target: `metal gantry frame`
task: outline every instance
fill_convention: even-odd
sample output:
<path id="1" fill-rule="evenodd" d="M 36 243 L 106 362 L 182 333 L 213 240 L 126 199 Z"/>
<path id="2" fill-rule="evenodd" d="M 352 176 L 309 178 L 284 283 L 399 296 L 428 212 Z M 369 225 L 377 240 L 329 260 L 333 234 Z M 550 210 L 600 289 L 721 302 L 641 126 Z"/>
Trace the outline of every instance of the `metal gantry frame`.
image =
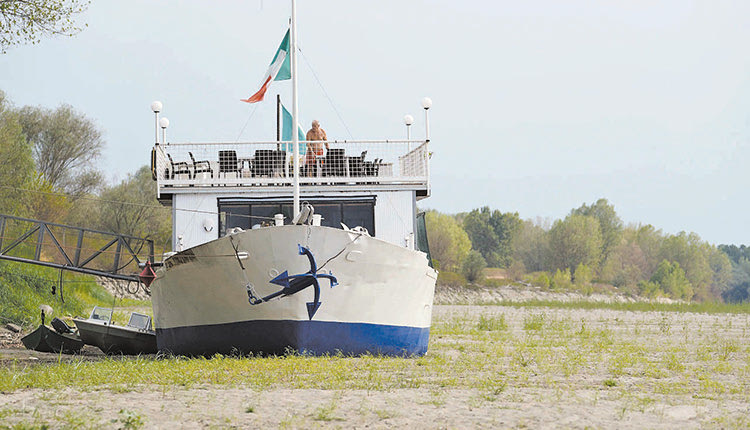
<path id="1" fill-rule="evenodd" d="M 154 247 L 153 240 L 126 235 L 18 217 L 0 214 L 0 259 L 5 260 L 39 265 L 88 274 L 123 280 L 139 282 L 138 273 L 132 274 L 126 274 L 118 273 L 134 261 L 140 268 L 141 262 L 137 252 L 132 249 L 129 243 L 144 243 L 148 249 L 147 261 L 154 264 Z M 59 228 L 75 232 L 77 239 L 74 255 L 69 255 L 50 227 Z M 106 244 L 88 255 L 82 252 L 86 233 L 100 235 L 108 240 Z M 13 256 L 8 254 L 36 234 L 36 242 L 33 258 Z M 54 247 L 64 259 L 64 263 L 42 260 L 42 249 L 45 243 L 45 237 L 49 237 Z M 110 252 L 115 248 L 111 270 L 97 269 L 88 265 L 98 257 Z M 16 237 L 6 237 L 8 221 L 16 221 L 31 224 L 24 232 Z M 121 266 L 121 262 L 131 260 Z"/>

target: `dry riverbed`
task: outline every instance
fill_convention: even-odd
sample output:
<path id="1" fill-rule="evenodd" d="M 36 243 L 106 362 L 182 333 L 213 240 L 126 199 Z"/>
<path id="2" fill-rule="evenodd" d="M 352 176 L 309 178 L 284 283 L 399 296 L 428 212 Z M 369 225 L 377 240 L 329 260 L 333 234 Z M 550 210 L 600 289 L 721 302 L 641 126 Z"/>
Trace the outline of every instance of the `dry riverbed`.
<path id="1" fill-rule="evenodd" d="M 0 391 L 0 428 L 209 428 L 586 428 L 747 428 L 750 424 L 750 315 L 565 309 L 528 307 L 436 305 L 428 356 L 413 359 L 322 357 L 183 359 L 140 359 L 68 358 L 14 350 L 0 352 Z"/>

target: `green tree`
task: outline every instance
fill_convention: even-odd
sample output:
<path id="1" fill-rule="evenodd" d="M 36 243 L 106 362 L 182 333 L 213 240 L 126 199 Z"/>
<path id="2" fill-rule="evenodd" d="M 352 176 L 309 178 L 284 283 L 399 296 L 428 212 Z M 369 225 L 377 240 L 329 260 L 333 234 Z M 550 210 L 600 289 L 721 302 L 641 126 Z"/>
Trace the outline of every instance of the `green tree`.
<path id="1" fill-rule="evenodd" d="M 622 236 L 623 226 L 623 222 L 616 213 L 614 206 L 609 203 L 606 199 L 602 198 L 590 206 L 584 204 L 580 207 L 570 212 L 573 214 L 591 216 L 597 219 L 599 223 L 602 239 L 602 259 L 605 260 L 613 249 L 619 244 Z"/>
<path id="2" fill-rule="evenodd" d="M 733 303 L 740 303 L 750 300 L 750 260 L 743 257 L 737 264 L 733 262 L 732 271 L 732 278 L 727 289 L 723 292 L 722 297 L 725 301 Z"/>
<path id="3" fill-rule="evenodd" d="M 486 262 L 481 253 L 475 250 L 471 250 L 463 261 L 461 272 L 466 279 L 471 282 L 475 282 L 481 280 L 483 275 L 483 271 L 487 266 Z"/>
<path id="4" fill-rule="evenodd" d="M 519 231 L 522 223 L 517 213 L 503 213 L 497 210 L 492 211 L 486 206 L 480 209 L 472 210 L 464 219 L 464 228 L 469 236 L 473 248 L 480 252 L 490 267 L 508 267 L 512 260 L 514 239 Z"/>
<path id="5" fill-rule="evenodd" d="M 167 248 L 171 237 L 171 211 L 161 206 L 156 199 L 156 183 L 152 180 L 149 166 L 143 166 L 134 174 L 130 175 L 118 184 L 107 188 L 101 193 L 100 213 L 97 217 L 100 221 L 99 229 L 154 240 L 157 247 Z"/>
<path id="6" fill-rule="evenodd" d="M 591 281 L 593 280 L 593 276 L 594 272 L 590 267 L 582 263 L 580 263 L 576 268 L 573 274 L 573 280 L 576 285 L 582 287 L 590 285 Z"/>
<path id="7" fill-rule="evenodd" d="M 452 216 L 433 211 L 427 211 L 425 215 L 425 219 L 427 230 L 428 241 L 430 245 L 430 252 L 434 262 L 437 262 L 437 266 L 441 270 L 455 271 L 459 270 L 461 263 L 471 249 L 471 243 L 468 236 L 457 221 Z"/>
<path id="8" fill-rule="evenodd" d="M 6 97 L 4 92 L 0 91 L 0 160 L 3 160 L 4 165 L 0 172 L 0 208 L 0 213 L 23 216 L 28 215 L 24 203 L 25 192 L 23 190 L 35 175 L 34 165 L 31 148 L 27 143 L 16 114 Z"/>
<path id="9" fill-rule="evenodd" d="M 73 21 L 74 15 L 79 14 L 87 9 L 89 2 L 76 0 L 0 0 L 0 50 L 3 54 L 11 46 L 28 43 L 34 44 L 40 41 L 42 36 L 63 35 L 71 36 L 80 32 L 81 28 L 75 25 Z"/>
<path id="10" fill-rule="evenodd" d="M 525 270 L 532 272 L 541 271 L 550 267 L 547 261 L 549 254 L 549 243 L 548 232 L 540 225 L 529 220 L 522 222 L 518 230 L 517 236 L 513 243 L 513 260 L 523 262 Z"/>
<path id="11" fill-rule="evenodd" d="M 598 267 L 601 255 L 602 238 L 598 221 L 594 217 L 574 214 L 570 214 L 565 219 L 556 221 L 549 233 L 550 253 L 550 261 L 553 268 L 574 270 L 580 263 L 592 267 Z"/>
<path id="12" fill-rule="evenodd" d="M 650 281 L 659 285 L 661 290 L 673 298 L 690 300 L 693 296 L 693 290 L 691 284 L 682 268 L 678 262 L 670 262 L 664 259 L 657 267 L 657 269 Z"/>
<path id="13" fill-rule="evenodd" d="M 52 187 L 75 196 L 79 196 L 90 192 L 104 182 L 97 163 L 104 145 L 101 133 L 92 121 L 68 105 L 63 105 L 54 110 L 38 107 L 25 107 L 19 110 L 19 121 L 28 140 L 32 147 L 37 170 Z"/>
<path id="14" fill-rule="evenodd" d="M 557 290 L 568 290 L 572 286 L 571 279 L 571 272 L 569 268 L 565 268 L 564 270 L 557 269 L 554 274 L 551 280 L 551 288 Z"/>
<path id="15" fill-rule="evenodd" d="M 711 298 L 712 283 L 714 274 L 712 270 L 709 257 L 712 252 L 712 245 L 703 242 L 697 234 L 682 232 L 676 235 L 671 235 L 666 237 L 663 242 L 659 253 L 660 259 L 678 262 L 689 280 L 696 296 L 696 300 L 706 300 Z"/>

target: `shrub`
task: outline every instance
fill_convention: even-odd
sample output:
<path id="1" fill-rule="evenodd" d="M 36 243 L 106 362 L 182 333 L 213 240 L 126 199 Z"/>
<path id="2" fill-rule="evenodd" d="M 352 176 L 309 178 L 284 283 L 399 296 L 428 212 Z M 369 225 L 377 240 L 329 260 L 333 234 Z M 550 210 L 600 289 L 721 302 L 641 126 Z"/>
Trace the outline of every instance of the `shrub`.
<path id="1" fill-rule="evenodd" d="M 574 275 L 574 282 L 577 286 L 581 287 L 588 286 L 591 282 L 593 278 L 593 270 L 588 266 L 582 263 L 579 263 L 575 270 Z"/>
<path id="2" fill-rule="evenodd" d="M 467 281 L 464 276 L 458 273 L 446 271 L 441 271 L 438 275 L 437 284 L 442 286 L 457 287 L 463 286 L 467 284 Z"/>
<path id="3" fill-rule="evenodd" d="M 540 272 L 537 276 L 532 278 L 530 282 L 535 285 L 538 286 L 544 290 L 549 290 L 551 286 L 551 280 L 549 276 L 546 272 Z"/>
<path id="4" fill-rule="evenodd" d="M 509 284 L 510 283 L 506 280 L 502 279 L 498 279 L 488 278 L 483 281 L 483 285 L 490 288 L 496 288 L 504 286 Z"/>
<path id="5" fill-rule="evenodd" d="M 514 260 L 508 268 L 507 270 L 507 274 L 510 279 L 517 281 L 522 279 L 525 274 L 526 270 L 524 263 L 520 260 Z"/>
<path id="6" fill-rule="evenodd" d="M 551 281 L 551 285 L 552 289 L 568 289 L 572 286 L 570 270 L 567 267 L 563 272 L 558 268 L 553 276 Z"/>
<path id="7" fill-rule="evenodd" d="M 483 271 L 487 266 L 486 261 L 479 251 L 473 250 L 472 249 L 463 261 L 461 272 L 468 281 L 473 282 L 481 280 L 483 276 Z"/>

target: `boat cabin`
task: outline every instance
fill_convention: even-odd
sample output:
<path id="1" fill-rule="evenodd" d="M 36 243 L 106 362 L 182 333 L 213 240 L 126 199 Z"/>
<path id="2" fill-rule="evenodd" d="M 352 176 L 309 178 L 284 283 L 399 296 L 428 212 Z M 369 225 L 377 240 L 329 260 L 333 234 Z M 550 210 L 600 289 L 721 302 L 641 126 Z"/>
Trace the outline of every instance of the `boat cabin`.
<path id="1" fill-rule="evenodd" d="M 154 145 L 151 155 L 152 173 L 156 181 L 159 202 L 172 207 L 174 251 L 180 251 L 221 237 L 234 228 L 251 229 L 272 225 L 277 214 L 283 215 L 283 223 L 290 224 L 293 217 L 292 203 L 295 178 L 293 142 L 213 143 L 166 143 Z M 370 141 L 330 141 L 323 155 L 308 154 L 306 142 L 299 142 L 299 171 L 300 202 L 308 202 L 321 217 L 321 225 L 337 228 L 365 227 L 371 236 L 414 249 L 417 226 L 417 201 L 430 196 L 430 161 L 429 140 L 376 140 Z"/>

